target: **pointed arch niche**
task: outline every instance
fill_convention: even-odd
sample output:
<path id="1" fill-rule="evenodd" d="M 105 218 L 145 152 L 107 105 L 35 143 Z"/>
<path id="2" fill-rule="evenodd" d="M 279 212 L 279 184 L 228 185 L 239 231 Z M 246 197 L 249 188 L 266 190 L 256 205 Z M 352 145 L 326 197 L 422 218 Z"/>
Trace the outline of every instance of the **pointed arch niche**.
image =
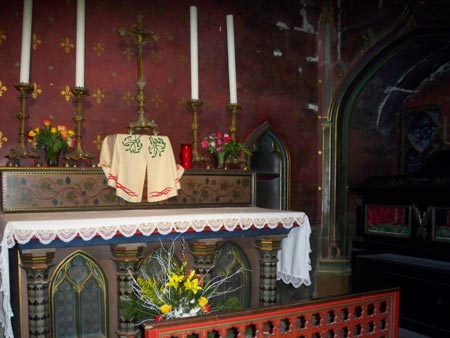
<path id="1" fill-rule="evenodd" d="M 82 251 L 76 251 L 59 264 L 52 277 L 50 294 L 52 313 L 52 325 L 54 337 L 92 337 L 105 338 L 109 337 L 108 330 L 108 287 L 106 275 L 100 265 L 88 254 Z"/>
<path id="2" fill-rule="evenodd" d="M 351 243 L 355 236 L 356 220 L 356 199 L 351 189 L 369 176 L 390 175 L 398 175 L 396 136 L 396 116 L 411 93 L 415 92 L 444 65 L 449 62 L 448 56 L 450 52 L 449 29 L 440 27 L 418 27 L 414 14 L 407 8 L 397 24 L 353 65 L 337 89 L 329 108 L 324 115 L 322 124 L 323 138 L 322 205 L 319 264 L 317 273 L 319 282 L 323 281 L 323 291 L 327 286 L 339 284 L 334 277 L 348 278 L 351 272 L 350 265 Z M 343 286 L 341 292 L 349 292 Z M 333 282 L 328 276 L 333 275 Z"/>
<path id="3" fill-rule="evenodd" d="M 265 122 L 255 129 L 248 137 L 245 143 L 246 146 L 253 151 L 251 158 L 250 168 L 256 173 L 256 205 L 260 207 L 285 210 L 289 209 L 290 203 L 290 156 L 287 148 L 277 134 L 273 131 L 271 125 L 267 122 Z"/>

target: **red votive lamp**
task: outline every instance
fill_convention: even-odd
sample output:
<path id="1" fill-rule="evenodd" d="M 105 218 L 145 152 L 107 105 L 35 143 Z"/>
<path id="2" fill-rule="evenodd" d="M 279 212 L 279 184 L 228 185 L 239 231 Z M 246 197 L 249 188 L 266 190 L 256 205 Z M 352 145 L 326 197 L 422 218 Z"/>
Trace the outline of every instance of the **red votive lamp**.
<path id="1" fill-rule="evenodd" d="M 192 149 L 191 144 L 181 144 L 180 157 L 181 165 L 182 165 L 184 169 L 189 169 L 191 168 L 192 158 Z"/>

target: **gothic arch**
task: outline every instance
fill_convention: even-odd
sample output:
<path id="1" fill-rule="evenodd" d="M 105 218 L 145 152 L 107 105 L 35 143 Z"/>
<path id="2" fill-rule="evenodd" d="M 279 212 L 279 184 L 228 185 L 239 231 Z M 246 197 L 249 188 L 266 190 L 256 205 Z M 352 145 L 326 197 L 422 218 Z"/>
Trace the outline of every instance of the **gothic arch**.
<path id="1" fill-rule="evenodd" d="M 253 151 L 250 166 L 252 170 L 256 172 L 256 177 L 257 193 L 256 202 L 257 206 L 285 210 L 289 209 L 290 205 L 290 155 L 288 150 L 284 143 L 277 134 L 273 131 L 271 126 L 268 122 L 264 122 L 251 133 L 246 140 L 245 145 Z"/>
<path id="2" fill-rule="evenodd" d="M 391 84 L 386 81 L 381 81 L 383 73 L 390 71 L 390 77 L 402 82 L 403 88 L 415 88 L 439 67 L 448 62 L 450 31 L 441 27 L 417 27 L 415 14 L 408 7 L 394 28 L 382 38 L 355 63 L 340 84 L 326 113 L 323 117 L 323 152 L 321 233 L 322 243 L 321 266 L 327 267 L 327 262 L 349 259 L 349 245 L 352 235 L 349 231 L 352 226 L 349 216 L 353 212 L 349 207 L 350 187 L 349 183 L 352 139 L 351 138 L 351 125 L 356 117 L 366 114 L 365 125 L 377 128 L 382 124 L 394 120 L 396 112 L 408 93 L 404 91 L 391 91 Z M 367 110 L 359 109 L 364 94 L 372 96 Z M 398 64 L 398 68 L 392 66 Z"/>
<path id="3" fill-rule="evenodd" d="M 52 312 L 52 328 L 54 337 L 105 337 L 109 337 L 108 328 L 108 285 L 106 276 L 103 270 L 93 257 L 82 251 L 75 251 L 59 264 L 53 275 L 51 283 L 50 295 Z"/>
<path id="4" fill-rule="evenodd" d="M 219 247 L 214 257 L 214 275 L 219 276 L 228 276 L 241 269 L 240 273 L 234 276 L 229 283 L 222 285 L 226 288 L 237 288 L 237 291 L 229 293 L 223 296 L 224 298 L 236 296 L 241 301 L 240 305 L 244 308 L 249 308 L 251 305 L 251 290 L 252 280 L 250 263 L 248 257 L 238 245 L 230 241 L 225 241 Z"/>

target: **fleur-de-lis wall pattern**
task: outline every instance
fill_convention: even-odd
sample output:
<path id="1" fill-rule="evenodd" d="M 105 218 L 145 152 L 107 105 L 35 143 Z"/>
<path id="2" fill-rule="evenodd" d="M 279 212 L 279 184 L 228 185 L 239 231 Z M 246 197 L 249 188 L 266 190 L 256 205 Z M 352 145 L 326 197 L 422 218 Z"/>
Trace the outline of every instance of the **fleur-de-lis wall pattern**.
<path id="1" fill-rule="evenodd" d="M 5 136 L 4 135 L 2 131 L 0 131 L 0 148 L 2 148 L 4 143 L 6 143 L 8 140 L 9 139 Z"/>
<path id="2" fill-rule="evenodd" d="M 103 43 L 101 42 L 95 42 L 94 45 L 93 49 L 95 53 L 97 56 L 101 56 L 105 51 L 105 48 Z"/>
<path id="3" fill-rule="evenodd" d="M 92 95 L 92 96 L 99 105 L 105 98 L 105 92 L 100 89 L 95 89 Z"/>
<path id="4" fill-rule="evenodd" d="M 67 85 L 61 90 L 60 94 L 64 97 L 66 102 L 69 102 L 73 94 L 69 85 Z"/>
<path id="5" fill-rule="evenodd" d="M 75 47 L 74 42 L 73 44 L 72 40 L 68 37 L 65 38 L 64 37 L 60 44 L 60 46 L 64 49 L 65 53 L 69 54 Z"/>
<path id="6" fill-rule="evenodd" d="M 32 34 L 32 46 L 33 50 L 35 50 L 39 47 L 38 46 L 42 44 L 42 41 L 40 37 L 36 34 Z"/>
<path id="7" fill-rule="evenodd" d="M 0 29 L 0 46 L 4 40 L 6 40 L 7 37 L 5 31 L 2 29 Z"/>
<path id="8" fill-rule="evenodd" d="M 2 97 L 4 93 L 8 90 L 7 86 L 2 83 L 2 81 L 0 81 L 0 97 Z"/>

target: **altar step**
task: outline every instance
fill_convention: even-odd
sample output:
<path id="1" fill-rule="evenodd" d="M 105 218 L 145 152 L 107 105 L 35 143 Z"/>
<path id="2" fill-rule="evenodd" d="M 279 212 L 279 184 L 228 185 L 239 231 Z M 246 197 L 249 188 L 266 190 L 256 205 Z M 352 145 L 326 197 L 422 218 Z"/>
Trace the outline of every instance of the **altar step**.
<path id="1" fill-rule="evenodd" d="M 408 330 L 403 328 L 399 328 L 399 338 L 433 338 L 428 336 L 427 336 Z"/>

